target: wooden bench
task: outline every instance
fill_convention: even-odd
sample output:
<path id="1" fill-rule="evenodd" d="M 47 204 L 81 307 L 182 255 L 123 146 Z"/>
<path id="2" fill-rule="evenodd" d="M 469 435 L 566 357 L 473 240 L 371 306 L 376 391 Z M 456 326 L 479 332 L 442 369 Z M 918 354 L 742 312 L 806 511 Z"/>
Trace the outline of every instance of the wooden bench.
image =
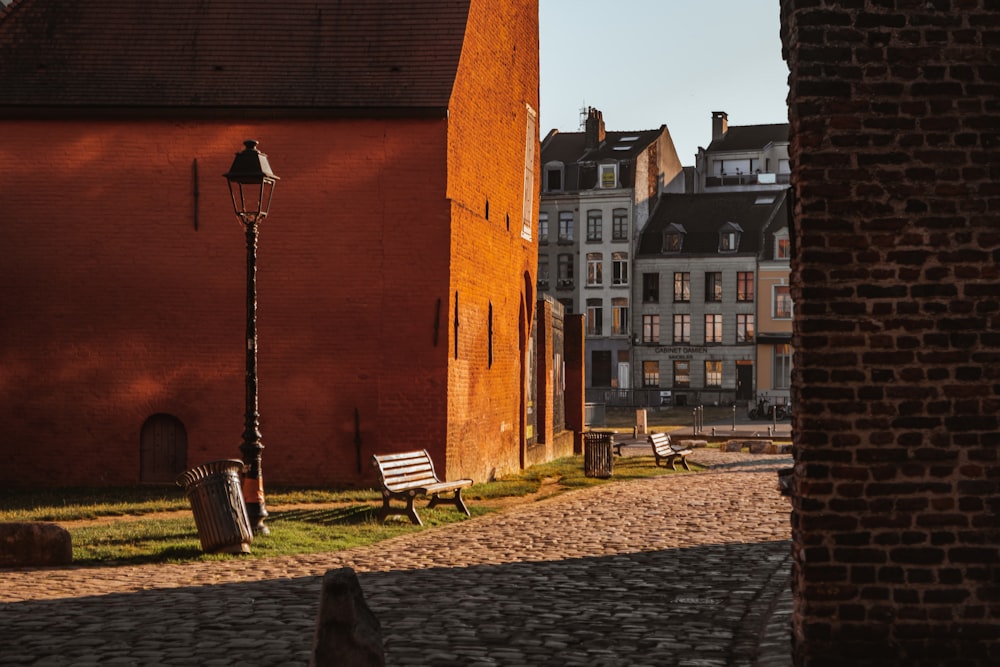
<path id="1" fill-rule="evenodd" d="M 461 497 L 461 489 L 473 485 L 473 479 L 463 479 L 452 481 L 441 481 L 436 475 L 431 458 L 426 450 L 419 450 L 401 453 L 384 455 L 374 455 L 372 461 L 379 474 L 383 502 L 379 517 L 382 522 L 390 515 L 406 515 L 414 524 L 423 525 L 414 507 L 414 501 L 417 496 L 428 497 L 430 501 L 427 508 L 432 508 L 440 504 L 452 504 L 467 515 L 471 515 Z M 389 501 L 394 499 L 406 501 L 405 509 L 391 506 Z M 452 497 L 441 497 L 441 493 L 452 493 Z"/>
<path id="2" fill-rule="evenodd" d="M 659 467 L 661 459 L 670 465 L 671 470 L 676 470 L 675 465 L 676 460 L 680 459 L 683 468 L 690 471 L 690 468 L 686 460 L 686 456 L 692 453 L 693 449 L 676 446 L 672 443 L 668 434 L 664 433 L 650 433 L 647 438 L 656 459 L 655 463 Z"/>

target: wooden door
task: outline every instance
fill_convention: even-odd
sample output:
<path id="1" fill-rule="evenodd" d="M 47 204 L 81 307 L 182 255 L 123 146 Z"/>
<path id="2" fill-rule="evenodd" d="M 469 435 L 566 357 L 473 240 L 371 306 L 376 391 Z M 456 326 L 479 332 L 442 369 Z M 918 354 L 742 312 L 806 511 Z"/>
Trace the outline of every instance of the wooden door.
<path id="1" fill-rule="evenodd" d="M 144 483 L 173 483 L 176 477 L 185 470 L 187 442 L 186 430 L 180 420 L 170 415 L 158 414 L 149 418 L 143 426 L 141 434 L 140 453 L 140 481 Z"/>

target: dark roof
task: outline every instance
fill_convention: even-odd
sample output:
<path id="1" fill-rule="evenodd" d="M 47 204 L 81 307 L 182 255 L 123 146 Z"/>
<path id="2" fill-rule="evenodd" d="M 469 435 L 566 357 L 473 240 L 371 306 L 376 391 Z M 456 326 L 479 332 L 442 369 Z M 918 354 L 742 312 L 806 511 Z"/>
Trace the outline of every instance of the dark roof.
<path id="1" fill-rule="evenodd" d="M 471 0 L 18 0 L 0 14 L 0 107 L 275 107 L 308 109 L 379 108 L 447 108 L 458 67 Z"/>
<path id="2" fill-rule="evenodd" d="M 773 142 L 789 142 L 789 124 L 782 124 L 753 125 L 743 126 L 730 126 L 725 134 L 719 139 L 713 140 L 706 151 L 735 151 L 758 150 Z"/>
<path id="3" fill-rule="evenodd" d="M 634 159 L 664 132 L 665 126 L 652 130 L 630 131 L 606 131 L 605 140 L 593 149 L 586 149 L 586 132 L 574 132 L 570 133 L 552 132 L 547 136 L 540 147 L 542 163 L 558 161 L 568 164 L 583 162 L 596 162 L 604 160 L 619 160 Z"/>
<path id="4" fill-rule="evenodd" d="M 662 252 L 664 232 L 673 224 L 681 225 L 686 232 L 680 256 L 719 255 L 719 233 L 727 223 L 738 224 L 742 231 L 737 254 L 750 254 L 758 256 L 768 246 L 764 242 L 764 231 L 775 232 L 785 222 L 786 208 L 786 190 L 690 194 L 663 194 L 639 238 L 637 257 L 658 257 L 671 256 Z"/>
<path id="5" fill-rule="evenodd" d="M 596 187 L 598 178 L 597 164 L 615 161 L 619 164 L 618 173 L 619 181 L 622 187 L 634 187 L 636 158 L 666 130 L 665 124 L 658 129 L 627 132 L 617 131 L 606 131 L 604 141 L 590 149 L 586 147 L 586 132 L 567 133 L 551 132 L 541 144 L 540 155 L 542 165 L 555 161 L 564 163 L 564 174 L 563 191 L 587 190 Z"/>

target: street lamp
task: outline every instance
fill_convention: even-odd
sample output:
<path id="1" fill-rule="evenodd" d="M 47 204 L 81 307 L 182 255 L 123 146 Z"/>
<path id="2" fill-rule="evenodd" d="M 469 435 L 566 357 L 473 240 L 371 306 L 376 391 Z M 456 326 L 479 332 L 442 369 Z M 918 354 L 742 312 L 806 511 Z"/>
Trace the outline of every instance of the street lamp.
<path id="1" fill-rule="evenodd" d="M 224 175 L 228 182 L 235 212 L 245 230 L 247 259 L 245 405 L 245 427 L 240 447 L 245 468 L 243 492 L 251 525 L 256 533 L 267 535 L 269 531 L 263 520 L 268 516 L 265 503 L 261 465 L 263 447 L 259 426 L 257 368 L 256 293 L 256 254 L 259 225 L 267 216 L 276 182 L 279 178 L 271 171 L 266 155 L 257 150 L 255 140 L 247 140 L 243 151 L 237 153 L 229 171 Z"/>

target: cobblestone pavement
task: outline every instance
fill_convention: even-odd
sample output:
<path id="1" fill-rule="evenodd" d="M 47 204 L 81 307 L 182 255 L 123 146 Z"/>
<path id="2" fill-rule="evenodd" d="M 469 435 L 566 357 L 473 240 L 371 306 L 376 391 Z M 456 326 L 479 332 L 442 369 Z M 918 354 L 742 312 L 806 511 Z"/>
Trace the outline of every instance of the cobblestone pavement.
<path id="1" fill-rule="evenodd" d="M 320 576 L 329 569 L 346 566 L 356 569 L 369 604 L 382 624 L 388 664 L 405 667 L 490 666 L 657 666 L 790 665 L 790 553 L 789 502 L 778 494 L 775 471 L 790 464 L 790 458 L 699 450 L 690 458 L 714 466 L 708 473 L 672 475 L 587 489 L 448 526 L 421 531 L 372 546 L 335 553 L 280 558 L 129 567 L 0 570 L 0 665 L 303 665 L 308 662 L 319 600 Z"/>

